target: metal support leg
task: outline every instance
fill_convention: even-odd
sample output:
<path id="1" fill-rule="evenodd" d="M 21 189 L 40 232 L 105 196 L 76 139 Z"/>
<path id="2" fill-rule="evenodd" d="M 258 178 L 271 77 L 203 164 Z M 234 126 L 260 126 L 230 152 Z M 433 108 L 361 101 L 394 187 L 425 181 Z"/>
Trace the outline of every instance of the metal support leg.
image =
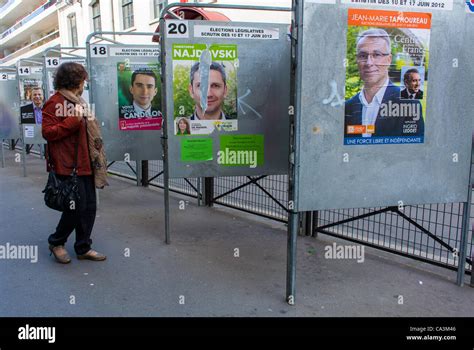
<path id="1" fill-rule="evenodd" d="M 204 183 L 204 195 L 205 205 L 211 207 L 213 206 L 214 192 L 214 178 L 210 177 L 206 177 Z"/>
<path id="2" fill-rule="evenodd" d="M 304 223 L 305 227 L 305 235 L 308 236 L 312 236 L 313 234 L 313 227 L 314 229 L 313 222 L 313 216 L 311 211 L 307 211 L 309 212 L 305 212 L 305 219 Z"/>
<path id="3" fill-rule="evenodd" d="M 471 244 L 471 250 L 470 254 L 471 256 L 471 261 L 474 262 L 474 222 L 473 222 L 471 227 L 472 231 Z M 473 287 L 474 287 L 474 269 L 472 263 L 471 266 L 471 275 L 470 286 Z M 474 190 L 474 185 L 473 188 Z"/>
<path id="4" fill-rule="evenodd" d="M 5 160 L 4 151 L 3 138 L 1 141 L 1 152 L 2 164 L 2 168 L 6 167 L 5 166 Z"/>
<path id="5" fill-rule="evenodd" d="M 40 144 L 39 146 L 40 148 L 40 157 L 41 159 L 45 159 L 45 148 L 44 148 L 45 146 Z"/>
<path id="6" fill-rule="evenodd" d="M 287 276 L 286 295 L 286 299 L 289 305 L 294 305 L 295 301 L 295 291 L 296 269 L 296 251 L 297 235 L 299 228 L 299 217 L 298 213 L 292 212 L 289 215 L 288 235 L 287 244 Z"/>
<path id="7" fill-rule="evenodd" d="M 166 244 L 170 244 L 170 222 L 169 218 L 170 214 L 169 193 L 169 175 L 168 166 L 169 165 L 165 164 L 164 169 L 164 175 L 163 180 L 164 184 L 165 216 L 165 242 Z"/>
<path id="8" fill-rule="evenodd" d="M 141 171 L 142 167 L 141 166 L 141 162 L 140 160 L 136 160 L 136 174 L 137 186 L 141 186 Z"/>
<path id="9" fill-rule="evenodd" d="M 466 203 L 464 203 L 462 226 L 461 242 L 459 255 L 457 277 L 457 285 L 463 286 L 464 282 L 465 268 L 467 252 L 467 244 L 468 240 L 469 228 L 471 205 L 472 192 L 471 185 L 469 185 L 469 190 L 468 199 Z"/>
<path id="10" fill-rule="evenodd" d="M 23 174 L 24 177 L 27 177 L 26 160 L 26 150 L 27 146 L 24 141 L 24 139 L 23 139 L 22 156 Z"/>
<path id="11" fill-rule="evenodd" d="M 459 255 L 459 262 L 457 274 L 457 285 L 463 286 L 464 282 L 465 268 L 467 252 L 467 245 L 469 232 L 470 222 L 471 205 L 472 199 L 472 177 L 473 175 L 471 171 L 469 178 L 467 202 L 464 205 L 462 225 L 461 242 L 460 250 Z M 474 164 L 474 149 L 471 153 L 471 164 Z M 472 260 L 471 263 L 471 286 L 474 278 L 472 277 L 474 269 L 472 269 Z M 474 136 L 473 139 L 474 142 Z"/>
<path id="12" fill-rule="evenodd" d="M 313 224 L 312 237 L 316 237 L 318 236 L 318 232 L 314 228 L 319 226 L 319 211 L 313 211 L 312 213 L 313 217 L 312 224 Z"/>
<path id="13" fill-rule="evenodd" d="M 197 204 L 198 206 L 202 206 L 203 205 L 202 196 L 203 191 L 202 186 L 202 178 L 198 177 L 197 180 L 197 187 L 198 191 L 197 196 Z"/>
<path id="14" fill-rule="evenodd" d="M 141 185 L 144 187 L 148 187 L 149 185 L 149 162 L 147 161 L 142 161 L 142 168 Z"/>

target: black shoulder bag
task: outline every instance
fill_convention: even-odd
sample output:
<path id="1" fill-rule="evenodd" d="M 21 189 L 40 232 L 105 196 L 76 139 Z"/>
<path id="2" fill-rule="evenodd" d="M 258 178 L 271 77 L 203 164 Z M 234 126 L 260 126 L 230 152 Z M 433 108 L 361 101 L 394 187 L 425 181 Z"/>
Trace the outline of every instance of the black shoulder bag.
<path id="1" fill-rule="evenodd" d="M 72 174 L 64 179 L 62 179 L 56 174 L 52 160 L 50 148 L 48 143 L 48 162 L 50 169 L 47 183 L 45 188 L 42 192 L 44 193 L 44 200 L 47 207 L 61 212 L 68 211 L 75 211 L 77 206 L 78 206 L 80 197 L 78 191 L 77 165 L 79 141 L 79 138 L 75 148 L 75 156 Z"/>

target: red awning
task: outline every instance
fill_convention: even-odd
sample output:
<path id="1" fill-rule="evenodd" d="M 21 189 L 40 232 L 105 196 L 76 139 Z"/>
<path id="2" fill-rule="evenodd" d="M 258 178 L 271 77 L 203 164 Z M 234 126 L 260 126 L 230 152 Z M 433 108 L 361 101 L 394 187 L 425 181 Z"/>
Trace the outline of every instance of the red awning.
<path id="1" fill-rule="evenodd" d="M 227 22 L 231 20 L 222 13 L 211 11 L 207 11 L 201 8 L 181 7 L 176 7 L 172 12 L 179 16 L 183 19 L 188 20 L 197 20 L 220 21 Z M 159 35 L 154 35 L 152 39 L 153 42 L 159 42 Z M 166 14 L 164 19 L 173 19 L 172 15 Z M 159 24 L 154 32 L 159 34 L 160 30 Z"/>

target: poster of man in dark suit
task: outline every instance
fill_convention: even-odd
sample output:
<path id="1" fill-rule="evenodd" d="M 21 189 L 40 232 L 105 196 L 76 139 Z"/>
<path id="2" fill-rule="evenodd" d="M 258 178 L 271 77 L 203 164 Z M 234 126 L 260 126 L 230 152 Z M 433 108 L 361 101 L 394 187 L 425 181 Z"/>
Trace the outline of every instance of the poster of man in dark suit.
<path id="1" fill-rule="evenodd" d="M 42 110 L 44 99 L 43 91 L 41 87 L 31 87 L 31 89 L 29 92 L 29 96 L 32 102 L 25 105 L 20 108 L 21 118 L 21 124 L 42 124 Z"/>
<path id="2" fill-rule="evenodd" d="M 421 100 L 423 99 L 422 80 L 420 72 L 417 68 L 411 68 L 406 71 L 403 77 L 403 81 L 406 88 L 401 91 L 401 99 L 414 99 Z"/>

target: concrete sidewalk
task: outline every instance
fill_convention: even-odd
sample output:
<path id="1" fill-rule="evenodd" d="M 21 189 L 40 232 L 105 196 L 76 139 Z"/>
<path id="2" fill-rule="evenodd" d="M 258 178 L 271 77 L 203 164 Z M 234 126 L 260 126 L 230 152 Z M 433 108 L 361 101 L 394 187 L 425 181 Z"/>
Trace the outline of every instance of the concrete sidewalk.
<path id="1" fill-rule="evenodd" d="M 344 245 L 353 244 L 322 235 L 318 238 L 300 237 L 298 241 L 296 292 L 296 306 L 288 306 L 285 301 L 286 263 L 286 226 L 229 209 L 197 207 L 195 200 L 174 195 L 171 199 L 172 245 L 164 244 L 164 219 L 162 191 L 137 187 L 133 182 L 110 178 L 110 187 L 100 193 L 100 206 L 93 234 L 93 247 L 109 256 L 105 262 L 78 261 L 74 256 L 71 264 L 59 265 L 49 255 L 46 238 L 54 229 L 61 215 L 44 206 L 41 192 L 46 182 L 45 161 L 28 155 L 28 177 L 23 177 L 21 165 L 14 162 L 14 152 L 6 150 L 6 168 L 0 168 L 0 245 L 38 245 L 38 261 L 0 259 L 0 316 L 337 316 L 433 316 L 437 317 L 474 316 L 474 288 L 455 286 L 455 272 L 365 247 L 364 263 L 349 259 L 325 259 L 325 247 L 333 244 Z M 179 200 L 190 201 L 185 210 L 179 210 Z M 74 239 L 72 235 L 66 246 L 72 255 Z M 234 257 L 237 248 L 240 257 Z"/>

